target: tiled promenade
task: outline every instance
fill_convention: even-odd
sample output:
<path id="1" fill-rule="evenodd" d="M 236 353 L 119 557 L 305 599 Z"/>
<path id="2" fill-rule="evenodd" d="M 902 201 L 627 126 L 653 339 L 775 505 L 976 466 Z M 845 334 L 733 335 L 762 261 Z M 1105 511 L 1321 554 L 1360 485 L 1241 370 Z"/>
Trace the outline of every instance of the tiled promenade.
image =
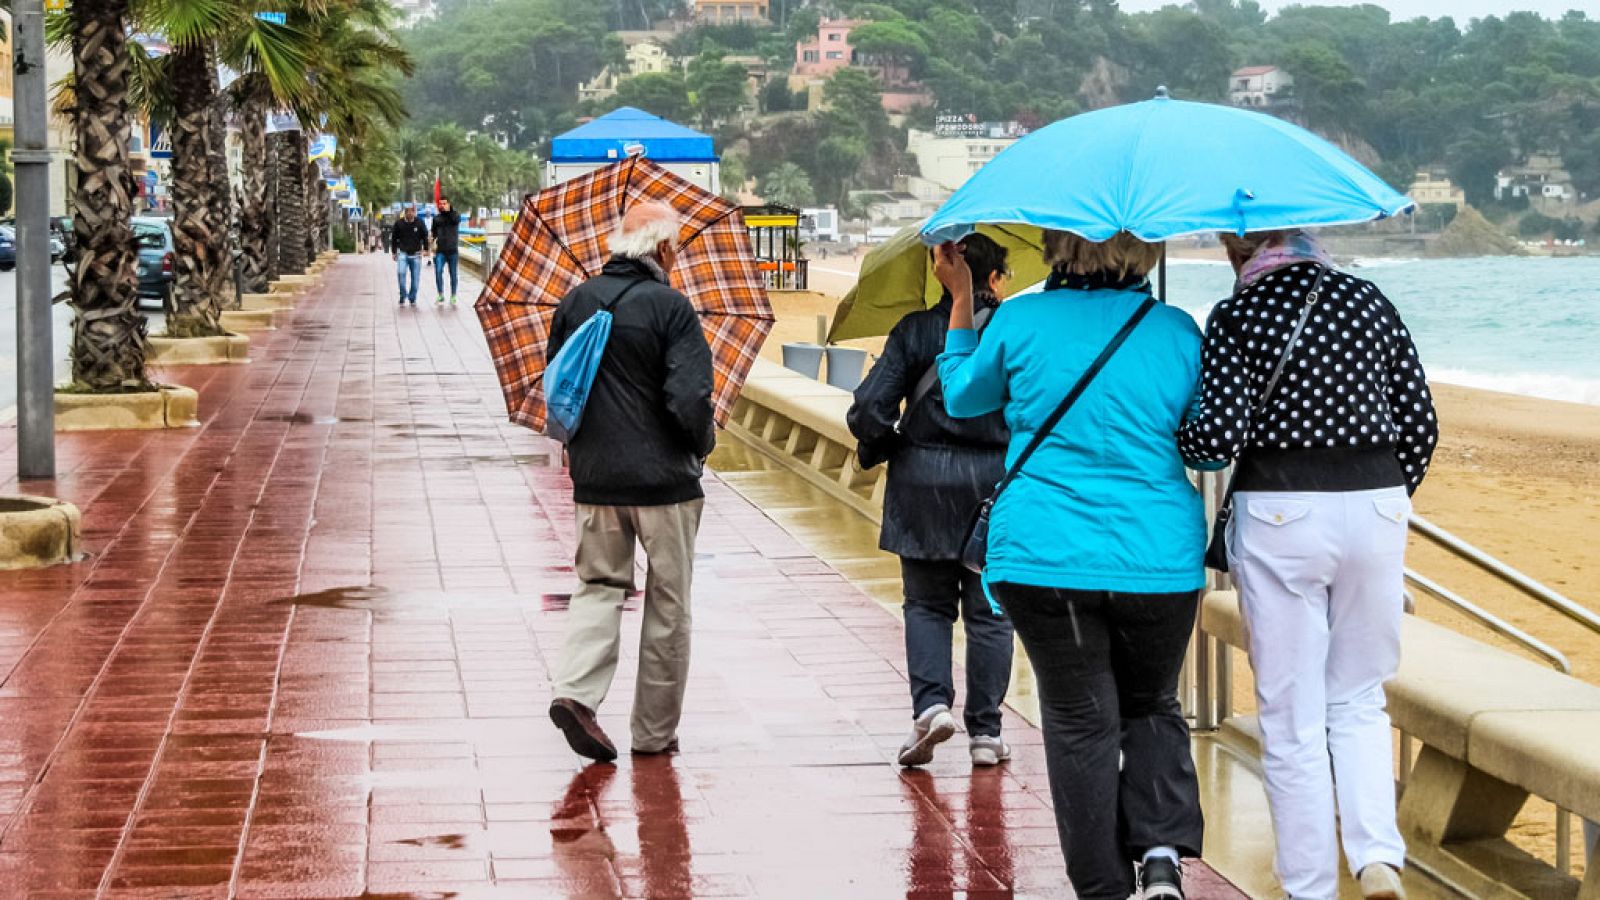
<path id="1" fill-rule="evenodd" d="M 571 501 L 553 445 L 509 423 L 471 309 L 396 310 L 388 259 L 363 256 L 342 261 L 278 331 L 254 337 L 251 365 L 161 372 L 202 392 L 203 428 L 183 432 L 62 435 L 59 480 L 21 488 L 71 499 L 83 509 L 90 558 L 74 566 L 0 577 L 0 897 L 996 897 L 1069 897 L 1043 778 L 1039 734 L 1015 716 L 1006 725 L 1019 757 L 1005 769 L 972 772 L 959 739 L 928 772 L 900 773 L 890 762 L 908 721 L 899 624 L 740 497 L 712 478 L 697 575 L 695 657 L 681 756 L 582 768 L 547 722 L 548 668 L 560 644 L 573 541 Z M 625 739 L 631 657 L 602 716 L 612 733 Z M 0 431 L 0 492 L 14 491 L 14 430 Z M 1240 897 L 1205 869 L 1192 871 L 1191 897 Z"/>

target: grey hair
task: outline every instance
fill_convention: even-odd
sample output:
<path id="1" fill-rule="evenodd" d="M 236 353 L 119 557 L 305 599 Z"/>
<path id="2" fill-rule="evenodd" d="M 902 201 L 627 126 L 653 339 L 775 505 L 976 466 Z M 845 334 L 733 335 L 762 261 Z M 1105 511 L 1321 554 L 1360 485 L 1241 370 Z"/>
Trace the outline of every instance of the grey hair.
<path id="1" fill-rule="evenodd" d="M 648 209 L 643 222 L 630 222 L 626 216 L 610 235 L 608 246 L 611 256 L 629 259 L 653 258 L 660 243 L 665 242 L 676 244 L 682 224 L 679 216 L 673 208 L 664 204 L 649 204 L 648 207 L 635 207 L 632 212 L 643 214 Z"/>

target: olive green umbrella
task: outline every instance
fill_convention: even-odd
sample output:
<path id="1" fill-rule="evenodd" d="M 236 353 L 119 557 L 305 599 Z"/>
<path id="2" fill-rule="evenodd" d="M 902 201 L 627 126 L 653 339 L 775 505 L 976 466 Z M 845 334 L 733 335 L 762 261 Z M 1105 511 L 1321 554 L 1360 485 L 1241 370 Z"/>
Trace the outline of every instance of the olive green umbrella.
<path id="1" fill-rule="evenodd" d="M 932 258 L 920 235 L 920 225 L 905 228 L 864 257 L 856 285 L 839 304 L 828 338 L 829 342 L 887 335 L 904 316 L 936 306 L 944 291 L 932 272 Z M 1007 295 L 1022 291 L 1047 277 L 1049 271 L 1043 260 L 1042 229 L 1022 224 L 980 225 L 976 231 L 992 239 L 1008 251 L 1008 266 L 1013 274 L 1004 289 Z"/>

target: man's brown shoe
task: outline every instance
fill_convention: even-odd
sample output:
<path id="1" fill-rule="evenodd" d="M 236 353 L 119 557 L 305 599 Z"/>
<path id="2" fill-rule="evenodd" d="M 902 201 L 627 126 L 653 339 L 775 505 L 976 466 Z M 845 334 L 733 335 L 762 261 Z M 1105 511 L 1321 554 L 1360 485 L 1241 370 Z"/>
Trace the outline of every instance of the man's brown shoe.
<path id="1" fill-rule="evenodd" d="M 563 733 L 572 750 L 581 756 L 600 762 L 611 762 L 617 758 L 618 753 L 614 745 L 599 725 L 593 711 L 572 699 L 558 698 L 552 702 L 549 711 L 550 719 Z"/>

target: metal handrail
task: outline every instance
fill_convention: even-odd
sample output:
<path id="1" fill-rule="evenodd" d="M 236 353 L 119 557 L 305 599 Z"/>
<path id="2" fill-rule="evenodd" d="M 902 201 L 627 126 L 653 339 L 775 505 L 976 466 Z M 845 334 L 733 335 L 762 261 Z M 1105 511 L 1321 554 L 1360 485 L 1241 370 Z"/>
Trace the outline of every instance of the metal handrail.
<path id="1" fill-rule="evenodd" d="M 1420 515 L 1412 514 L 1410 522 L 1411 528 L 1424 537 L 1518 589 L 1526 595 L 1580 623 L 1596 634 L 1600 634 L 1600 615 L 1585 608 L 1574 601 L 1549 588 L 1509 565 L 1434 524 Z"/>
<path id="2" fill-rule="evenodd" d="M 1520 645 L 1549 662 L 1564 674 L 1572 675 L 1572 668 L 1567 658 L 1557 649 L 1467 600 L 1408 567 L 1405 571 L 1406 579 L 1436 598 L 1502 636 Z"/>

